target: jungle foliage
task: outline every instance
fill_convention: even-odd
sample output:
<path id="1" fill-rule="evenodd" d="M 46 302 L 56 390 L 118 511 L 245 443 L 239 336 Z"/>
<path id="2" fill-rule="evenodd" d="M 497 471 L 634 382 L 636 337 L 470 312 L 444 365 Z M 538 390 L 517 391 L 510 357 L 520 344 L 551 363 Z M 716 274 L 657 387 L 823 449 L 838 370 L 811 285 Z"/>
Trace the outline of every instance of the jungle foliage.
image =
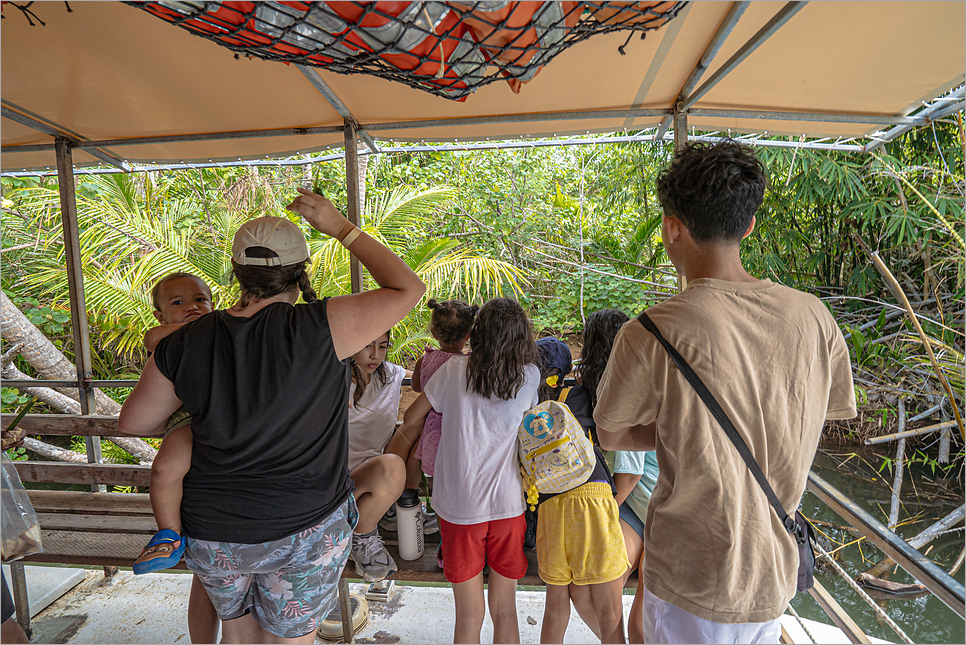
<path id="1" fill-rule="evenodd" d="M 602 307 L 618 307 L 632 313 L 674 294 L 678 283 L 660 242 L 661 208 L 655 194 L 655 178 L 672 156 L 669 142 L 563 147 L 535 147 L 469 152 L 396 153 L 369 157 L 364 228 L 399 253 L 429 285 L 428 297 L 457 297 L 478 303 L 499 294 L 514 294 L 529 309 L 539 331 L 564 335 L 581 331 L 583 316 Z M 964 140 L 961 114 L 914 131 L 870 155 L 763 147 L 755 148 L 771 179 L 754 234 L 742 244 L 750 272 L 824 297 L 846 331 L 857 370 L 857 383 L 866 398 L 938 393 L 917 339 L 894 309 L 895 302 L 853 236 L 858 236 L 879 252 L 923 315 L 930 339 L 962 396 L 964 255 Z M 154 324 L 148 293 L 155 279 L 173 270 L 197 273 L 211 285 L 217 306 L 228 306 L 238 294 L 230 278 L 229 248 L 233 231 L 246 219 L 267 214 L 283 216 L 297 185 L 317 185 L 344 210 L 346 202 L 343 162 L 331 161 L 302 166 L 247 167 L 114 175 L 80 175 L 76 177 L 88 308 L 92 326 L 98 378 L 135 375 L 145 357 L 140 345 L 144 331 Z M 3 178 L 2 289 L 70 356 L 71 340 L 64 327 L 68 306 L 56 178 Z M 314 284 L 321 296 L 349 292 L 348 252 L 302 223 L 313 254 Z M 418 307 L 394 332 L 393 358 L 398 361 L 418 355 L 429 338 L 426 307 Z M 17 398 L 4 391 L 4 411 Z"/>

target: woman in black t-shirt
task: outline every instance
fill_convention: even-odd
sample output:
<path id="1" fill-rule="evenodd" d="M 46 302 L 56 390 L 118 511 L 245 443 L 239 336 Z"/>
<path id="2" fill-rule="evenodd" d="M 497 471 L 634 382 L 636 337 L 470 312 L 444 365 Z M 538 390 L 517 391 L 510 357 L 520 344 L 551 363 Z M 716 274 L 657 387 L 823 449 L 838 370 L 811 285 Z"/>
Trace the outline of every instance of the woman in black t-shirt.
<path id="1" fill-rule="evenodd" d="M 309 255 L 303 233 L 288 219 L 267 217 L 249 221 L 235 234 L 231 262 L 243 294 L 234 306 L 197 319 L 160 342 L 120 414 L 119 430 L 133 435 L 156 432 L 181 404 L 191 414 L 194 439 L 191 470 L 185 478 L 182 517 L 188 566 L 200 576 L 223 621 L 223 638 L 231 642 L 314 642 L 316 622 L 336 603 L 335 585 L 347 558 L 352 529 L 373 529 L 383 511 L 358 516 L 347 467 L 348 358 L 404 317 L 416 304 L 426 288 L 404 261 L 347 221 L 326 198 L 302 189 L 288 209 L 303 215 L 314 228 L 348 246 L 382 288 L 364 293 L 317 300 L 306 271 Z"/>

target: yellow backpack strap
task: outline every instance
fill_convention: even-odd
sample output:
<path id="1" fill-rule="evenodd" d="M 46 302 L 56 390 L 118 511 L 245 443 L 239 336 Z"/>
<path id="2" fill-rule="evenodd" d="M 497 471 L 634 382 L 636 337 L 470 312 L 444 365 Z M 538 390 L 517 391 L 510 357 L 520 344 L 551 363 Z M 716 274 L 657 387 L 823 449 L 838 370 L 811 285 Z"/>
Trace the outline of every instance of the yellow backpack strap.
<path id="1" fill-rule="evenodd" d="M 572 388 L 570 387 L 564 387 L 561 391 L 558 397 L 558 402 L 565 402 L 569 393 Z"/>

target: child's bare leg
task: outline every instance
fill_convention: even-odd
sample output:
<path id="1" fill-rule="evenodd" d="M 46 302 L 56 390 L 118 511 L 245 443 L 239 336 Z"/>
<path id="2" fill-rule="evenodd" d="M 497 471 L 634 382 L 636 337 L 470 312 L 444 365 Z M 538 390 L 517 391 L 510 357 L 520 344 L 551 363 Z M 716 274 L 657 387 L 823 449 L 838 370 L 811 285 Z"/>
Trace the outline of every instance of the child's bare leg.
<path id="1" fill-rule="evenodd" d="M 485 615 L 485 608 L 483 576 L 482 570 L 478 575 L 469 580 L 452 585 L 455 599 L 456 617 L 454 635 L 454 643 L 480 643 L 482 627 Z"/>
<path id="2" fill-rule="evenodd" d="M 601 637 L 589 585 L 581 585 L 569 584 L 569 593 L 578 614 L 599 640 Z"/>
<path id="3" fill-rule="evenodd" d="M 159 529 L 170 529 L 180 534 L 181 530 L 180 508 L 183 492 L 183 479 L 190 467 L 193 438 L 190 427 L 186 426 L 173 431 L 164 439 L 152 464 L 151 473 L 150 498 L 154 515 Z"/>
<path id="4" fill-rule="evenodd" d="M 190 639 L 193 644 L 201 643 L 212 644 L 217 643 L 218 630 L 220 625 L 220 621 L 208 595 L 197 575 L 192 575 L 192 583 L 188 606 L 188 626 Z"/>
<path id="5" fill-rule="evenodd" d="M 643 645 L 645 642 L 643 632 L 643 590 L 642 577 L 639 577 L 633 602 L 629 613 L 627 630 L 629 643 Z"/>
<path id="6" fill-rule="evenodd" d="M 392 454 L 383 454 L 369 460 L 351 472 L 350 475 L 356 485 L 355 498 L 359 514 L 359 519 L 354 532 L 361 535 L 372 531 L 388 509 L 394 504 L 401 494 L 405 485 L 406 465 L 399 456 Z"/>
<path id="7" fill-rule="evenodd" d="M 489 612 L 494 626 L 493 643 L 520 643 L 519 629 L 515 599 L 517 580 L 504 577 L 491 569 L 488 578 L 488 594 Z"/>
<path id="8" fill-rule="evenodd" d="M 540 643 L 562 643 L 569 623 L 570 613 L 570 594 L 568 585 L 557 585 L 547 584 L 545 608 L 540 639 Z"/>
<path id="9" fill-rule="evenodd" d="M 589 585 L 595 613 L 600 631 L 600 638 L 602 643 L 625 643 L 623 621 L 623 607 L 622 598 L 623 578 L 619 578 L 607 583 Z"/>
<path id="10" fill-rule="evenodd" d="M 631 566 L 623 577 L 623 585 L 626 586 L 627 580 L 633 571 L 638 569 L 643 563 L 643 541 L 640 535 L 622 519 L 619 522 L 622 531 L 627 552 L 627 556 Z M 627 632 L 629 643 L 644 644 L 642 616 L 643 602 L 643 596 L 640 581 L 642 574 L 639 570 L 638 586 L 628 619 Z"/>
<path id="11" fill-rule="evenodd" d="M 422 480 L 421 461 L 415 457 L 416 450 L 419 444 L 420 438 L 415 443 L 406 461 L 407 476 L 406 481 L 406 488 L 417 489 Z"/>

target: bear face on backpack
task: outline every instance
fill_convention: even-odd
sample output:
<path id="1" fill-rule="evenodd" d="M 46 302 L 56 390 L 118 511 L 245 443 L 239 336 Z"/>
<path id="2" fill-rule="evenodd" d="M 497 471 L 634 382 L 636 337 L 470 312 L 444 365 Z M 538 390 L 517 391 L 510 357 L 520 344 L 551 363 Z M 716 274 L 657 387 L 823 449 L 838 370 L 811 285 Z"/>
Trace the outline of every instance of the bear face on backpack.
<path id="1" fill-rule="evenodd" d="M 533 504 L 536 493 L 553 494 L 565 492 L 586 482 L 594 470 L 596 462 L 593 446 L 580 424 L 566 405 L 554 400 L 542 402 L 527 412 L 518 431 L 519 454 L 528 490 L 528 501 Z"/>

